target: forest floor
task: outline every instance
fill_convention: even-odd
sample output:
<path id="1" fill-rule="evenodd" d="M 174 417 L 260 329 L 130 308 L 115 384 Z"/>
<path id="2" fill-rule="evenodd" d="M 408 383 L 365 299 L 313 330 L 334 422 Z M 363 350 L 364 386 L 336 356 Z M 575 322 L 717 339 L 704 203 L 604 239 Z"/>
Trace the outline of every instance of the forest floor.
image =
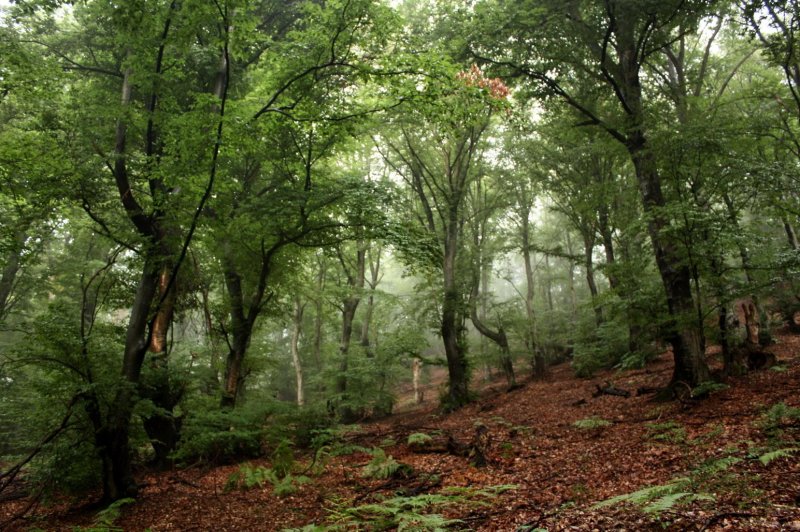
<path id="1" fill-rule="evenodd" d="M 671 357 L 667 352 L 642 370 L 601 372 L 591 379 L 575 379 L 568 364 L 553 367 L 544 382 L 525 381 L 522 387 L 506 394 L 498 381 L 482 391 L 477 402 L 446 416 L 431 409 L 407 412 L 345 432 L 314 465 L 321 468 L 293 493 L 279 498 L 269 482 L 246 489 L 225 489 L 229 480 L 241 465 L 142 474 L 140 498 L 122 509 L 115 525 L 125 530 L 277 530 L 338 523 L 348 530 L 377 530 L 378 515 L 391 519 L 456 520 L 451 529 L 516 531 L 547 530 L 800 530 L 800 453 L 767 460 L 766 452 L 793 447 L 800 433 L 800 385 L 800 336 L 782 334 L 770 349 L 777 355 L 779 367 L 729 379 L 729 388 L 713 392 L 707 399 L 656 403 L 651 394 L 636 396 L 637 388 L 664 386 L 671 376 Z M 16 529 L 74 530 L 78 526 L 91 526 L 97 511 L 66 504 L 36 507 L 31 516 L 13 523 Z M 594 507 L 602 500 L 656 486 L 650 493 L 640 493 L 640 501 Z M 634 394 L 630 397 L 604 395 L 593 397 L 594 390 L 608 381 Z M 386 474 L 400 463 L 408 466 L 383 479 L 365 477 L 370 461 Z M 423 453 L 408 444 L 408 436 L 423 433 L 432 437 Z M 482 467 L 473 466 L 476 456 L 463 452 L 472 441 L 483 451 L 488 463 Z M 26 504 L 23 500 L 0 506 L 0 523 Z M 297 470 L 307 469 L 313 457 L 298 457 Z M 375 458 L 370 448 L 382 448 L 387 459 Z M 712 366 L 720 366 L 713 348 L 708 352 Z M 268 467 L 268 461 L 256 460 L 249 465 Z"/>

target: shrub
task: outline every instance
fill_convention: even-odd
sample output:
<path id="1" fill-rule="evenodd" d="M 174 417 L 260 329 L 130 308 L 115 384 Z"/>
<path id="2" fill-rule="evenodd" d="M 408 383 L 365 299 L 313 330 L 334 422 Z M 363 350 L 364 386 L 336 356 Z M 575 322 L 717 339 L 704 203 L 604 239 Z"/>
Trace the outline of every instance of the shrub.
<path id="1" fill-rule="evenodd" d="M 198 404 L 191 411 L 183 425 L 181 441 L 177 450 L 172 457 L 180 463 L 189 463 L 197 461 L 216 463 L 229 463 L 235 459 L 260 455 L 266 432 L 264 428 L 265 410 L 247 406 L 229 410 L 222 410 L 214 406 L 205 408 Z"/>
<path id="2" fill-rule="evenodd" d="M 579 377 L 586 378 L 590 377 L 599 369 L 612 367 L 620 362 L 623 355 L 628 352 L 628 332 L 626 326 L 620 322 L 609 321 L 604 323 L 575 342 L 572 364 L 575 374 Z"/>

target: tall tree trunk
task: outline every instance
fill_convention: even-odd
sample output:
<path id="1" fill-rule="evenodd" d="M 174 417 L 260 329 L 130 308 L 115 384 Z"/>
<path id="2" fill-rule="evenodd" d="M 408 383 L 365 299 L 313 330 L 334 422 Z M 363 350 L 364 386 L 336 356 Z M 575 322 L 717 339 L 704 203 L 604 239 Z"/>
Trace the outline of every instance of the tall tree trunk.
<path id="1" fill-rule="evenodd" d="M 365 285 L 365 278 L 367 245 L 363 242 L 358 242 L 356 250 L 356 261 L 351 267 L 348 263 L 339 249 L 339 258 L 348 281 L 350 293 L 342 303 L 342 327 L 339 346 L 340 356 L 339 374 L 336 383 L 336 391 L 340 398 L 339 417 L 343 423 L 351 423 L 357 419 L 357 413 L 347 404 L 348 398 L 348 383 L 349 353 L 353 330 L 353 324 L 355 315 L 361 300 L 361 294 Z"/>
<path id="2" fill-rule="evenodd" d="M 535 293 L 535 280 L 530 245 L 530 224 L 528 216 L 529 213 L 523 213 L 526 215 L 522 218 L 522 252 L 526 282 L 525 303 L 527 321 L 526 338 L 526 342 L 528 350 L 533 362 L 533 376 L 537 379 L 543 379 L 546 373 L 546 358 L 542 348 L 538 345 L 536 317 L 534 305 Z"/>
<path id="3" fill-rule="evenodd" d="M 303 370 L 299 350 L 299 343 L 302 327 L 302 323 L 305 305 L 298 296 L 296 297 L 294 306 L 292 335 L 291 340 L 291 353 L 296 379 L 296 401 L 298 406 L 303 406 L 305 403 Z"/>
<path id="4" fill-rule="evenodd" d="M 680 254 L 678 247 L 669 235 L 669 220 L 664 212 L 667 203 L 664 197 L 654 154 L 645 134 L 645 115 L 642 99 L 642 88 L 640 78 L 640 43 L 634 35 L 636 23 L 626 17 L 635 15 L 632 11 L 619 14 L 616 31 L 619 60 L 619 78 L 621 90 L 618 94 L 628 114 L 626 137 L 624 143 L 633 163 L 645 214 L 649 217 L 648 230 L 655 254 L 655 260 L 664 286 L 670 318 L 668 338 L 673 350 L 674 368 L 671 384 L 672 389 L 680 382 L 692 387 L 711 378 L 702 346 L 702 335 L 691 317 L 695 310 L 691 284 L 691 273 Z"/>
<path id="5" fill-rule="evenodd" d="M 315 363 L 318 371 L 322 371 L 323 366 L 322 361 L 322 351 L 323 329 L 324 320 L 323 307 L 324 301 L 322 295 L 324 293 L 326 277 L 326 265 L 323 257 L 318 257 L 317 293 L 314 299 L 314 308 L 315 312 L 314 319 L 314 336 L 312 352 Z"/>
<path id="6" fill-rule="evenodd" d="M 673 346 L 674 368 L 671 384 L 686 383 L 690 388 L 710 379 L 710 374 L 702 347 L 702 336 L 690 317 L 694 314 L 695 309 L 691 286 L 691 274 L 688 267 L 682 262 L 678 248 L 665 235 L 670 224 L 663 213 L 666 202 L 662 194 L 660 178 L 657 174 L 654 157 L 647 144 L 642 132 L 633 132 L 629 147 L 639 184 L 645 211 L 650 217 L 648 230 L 655 253 L 656 262 L 665 290 L 670 318 L 667 340 Z"/>
<path id="7" fill-rule="evenodd" d="M 10 306 L 11 297 L 21 265 L 22 254 L 27 236 L 27 227 L 17 229 L 14 240 L 14 245 L 5 258 L 6 260 L 0 278 L 0 323 L 7 317 Z"/>
<path id="8" fill-rule="evenodd" d="M 160 269 L 160 262 L 156 259 L 154 251 L 150 251 L 146 259 L 133 303 L 127 328 L 122 369 L 123 382 L 118 388 L 109 410 L 108 421 L 97 437 L 103 468 L 104 499 L 113 500 L 135 495 L 138 489 L 132 476 L 129 438 L 131 417 L 135 401 L 135 392 L 139 382 L 143 363 L 148 348 L 147 331 L 151 305 L 157 293 Z"/>
<path id="9" fill-rule="evenodd" d="M 139 387 L 141 397 L 150 400 L 156 408 L 154 412 L 143 418 L 143 424 L 155 452 L 155 465 L 160 468 L 165 468 L 171 465 L 170 455 L 176 448 L 180 438 L 181 419 L 175 417 L 173 412 L 183 395 L 183 391 L 170 378 L 167 337 L 172 322 L 177 294 L 176 285 L 167 293 L 173 264 L 170 260 L 164 263 L 159 274 L 158 295 L 161 304 L 152 320 L 152 327 L 150 343 L 148 351 L 152 353 L 148 369 Z M 161 256 L 173 256 L 173 251 L 164 249 Z"/>
<path id="10" fill-rule="evenodd" d="M 575 266 L 571 259 L 568 259 L 568 274 L 570 306 L 571 314 L 574 321 L 577 321 L 578 312 L 577 311 L 577 298 L 575 278 Z M 551 312 L 553 311 L 553 306 L 551 280 L 551 275 L 549 267 L 549 257 L 545 254 L 545 264 L 548 270 L 547 279 L 547 287 L 548 307 Z M 567 249 L 570 256 L 574 255 L 571 237 L 569 231 L 566 231 L 566 237 Z"/>
<path id="11" fill-rule="evenodd" d="M 370 337 L 370 330 L 375 307 L 374 294 L 381 277 L 381 261 L 382 249 L 378 246 L 374 248 L 375 253 L 368 253 L 370 278 L 367 282 L 370 289 L 363 320 L 360 340 L 360 344 L 365 350 L 367 357 L 374 357 L 374 352 Z"/>
<path id="12" fill-rule="evenodd" d="M 444 296 L 442 310 L 441 330 L 448 367 L 449 380 L 448 387 L 448 394 L 445 407 L 450 410 L 456 409 L 468 403 L 470 399 L 469 388 L 469 376 L 461 329 L 460 314 L 462 303 L 462 297 L 457 282 L 458 217 L 456 209 L 451 206 L 448 222 L 445 228 L 445 234 L 443 264 L 443 282 Z"/>
<path id="13" fill-rule="evenodd" d="M 594 272 L 593 254 L 594 248 L 594 236 L 589 228 L 583 228 L 584 252 L 584 263 L 586 271 L 586 276 L 587 282 L 590 292 L 592 305 L 595 315 L 596 326 L 599 327 L 603 324 L 603 314 L 601 306 L 598 303 L 599 292 L 596 283 Z"/>
<path id="14" fill-rule="evenodd" d="M 230 259 L 224 259 L 223 264 L 225 280 L 229 299 L 231 324 L 229 348 L 226 360 L 222 394 L 220 403 L 222 408 L 233 408 L 236 403 L 244 377 L 242 373 L 244 358 L 250 343 L 254 324 L 245 313 L 245 306 L 241 279 Z"/>

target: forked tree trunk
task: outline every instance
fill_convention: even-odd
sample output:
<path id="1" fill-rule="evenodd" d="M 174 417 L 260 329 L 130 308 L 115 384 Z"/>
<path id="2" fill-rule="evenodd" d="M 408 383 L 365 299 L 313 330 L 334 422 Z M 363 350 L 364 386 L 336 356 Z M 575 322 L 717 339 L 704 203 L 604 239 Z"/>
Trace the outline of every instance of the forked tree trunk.
<path id="1" fill-rule="evenodd" d="M 473 324 L 480 334 L 495 343 L 500 348 L 500 365 L 506 379 L 509 390 L 516 387 L 516 382 L 509 344 L 504 328 L 500 325 L 496 331 L 489 328 L 479 316 L 477 308 L 477 301 L 479 297 L 479 282 L 485 269 L 485 265 L 478 264 L 474 268 L 479 271 L 473 273 L 472 286 L 470 297 L 470 318 Z"/>
<path id="2" fill-rule="evenodd" d="M 173 264 L 169 262 L 162 265 L 158 283 L 158 298 L 161 304 L 152 321 L 151 342 L 148 350 L 151 354 L 149 368 L 139 387 L 142 398 L 152 401 L 156 409 L 143 419 L 143 425 L 155 452 L 154 464 L 161 469 L 171 465 L 170 455 L 177 447 L 180 437 L 181 419 L 175 418 L 174 409 L 182 398 L 183 392 L 170 378 L 167 337 L 172 322 L 177 294 L 176 284 L 167 294 Z M 173 255 L 168 252 L 162 252 L 162 255 Z"/>

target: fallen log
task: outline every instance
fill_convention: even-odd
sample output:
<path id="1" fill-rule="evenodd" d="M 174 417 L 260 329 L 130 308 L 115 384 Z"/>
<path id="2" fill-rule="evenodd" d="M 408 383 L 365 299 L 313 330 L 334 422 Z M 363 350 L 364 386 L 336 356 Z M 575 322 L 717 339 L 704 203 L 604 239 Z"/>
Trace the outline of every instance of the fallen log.
<path id="1" fill-rule="evenodd" d="M 596 391 L 592 395 L 593 398 L 596 398 L 602 395 L 607 395 L 618 396 L 628 398 L 632 395 L 629 391 L 614 386 L 607 381 L 604 387 L 596 384 Z"/>

